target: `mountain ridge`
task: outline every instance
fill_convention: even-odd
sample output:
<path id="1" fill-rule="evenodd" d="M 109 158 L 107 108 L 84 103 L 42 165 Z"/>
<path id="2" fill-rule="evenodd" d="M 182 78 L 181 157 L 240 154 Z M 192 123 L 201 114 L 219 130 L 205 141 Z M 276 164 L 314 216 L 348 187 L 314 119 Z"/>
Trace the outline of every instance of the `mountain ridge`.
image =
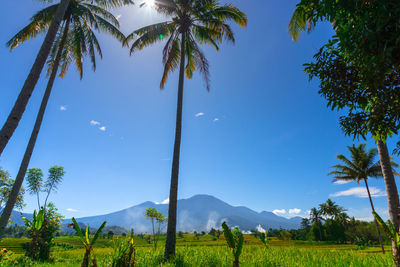
<path id="1" fill-rule="evenodd" d="M 212 228 L 219 228 L 224 220 L 231 226 L 238 226 L 241 230 L 248 231 L 257 228 L 259 225 L 264 228 L 298 229 L 300 227 L 301 217 L 297 216 L 289 219 L 267 211 L 257 212 L 245 206 L 233 206 L 213 196 L 204 194 L 198 194 L 186 199 L 182 199 L 178 200 L 178 208 L 177 231 L 191 232 L 196 231 L 208 231 Z M 150 232 L 150 224 L 143 214 L 146 208 L 155 208 L 165 216 L 168 214 L 168 204 L 157 203 L 149 201 L 146 201 L 137 205 L 107 214 L 77 218 L 75 219 L 81 223 L 88 223 L 92 227 L 98 228 L 103 221 L 107 221 L 107 226 L 118 226 L 127 229 L 134 228 L 136 233 L 143 233 Z M 65 221 L 69 223 L 70 219 Z"/>

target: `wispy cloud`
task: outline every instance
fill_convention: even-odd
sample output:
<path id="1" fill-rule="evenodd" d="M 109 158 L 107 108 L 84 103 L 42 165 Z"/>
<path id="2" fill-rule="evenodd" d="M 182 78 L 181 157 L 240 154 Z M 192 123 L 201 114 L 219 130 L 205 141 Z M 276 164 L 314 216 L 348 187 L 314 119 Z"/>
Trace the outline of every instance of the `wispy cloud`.
<path id="1" fill-rule="evenodd" d="M 60 111 L 66 111 L 67 110 L 67 106 L 65 105 L 61 105 L 59 108 Z"/>
<path id="2" fill-rule="evenodd" d="M 91 120 L 90 123 L 90 125 L 95 126 L 96 125 L 100 125 L 100 122 L 99 121 Z"/>
<path id="3" fill-rule="evenodd" d="M 219 118 L 215 118 L 214 117 L 213 122 L 216 122 L 220 120 Z"/>
<path id="4" fill-rule="evenodd" d="M 284 209 L 276 209 L 272 211 L 275 215 L 281 215 L 286 214 L 286 210 Z"/>
<path id="5" fill-rule="evenodd" d="M 300 214 L 301 210 L 302 209 L 294 208 L 293 209 L 289 209 L 289 214 Z"/>
<path id="6" fill-rule="evenodd" d="M 198 112 L 200 113 L 195 114 L 195 117 L 200 117 L 206 115 L 202 112 Z"/>
<path id="7" fill-rule="evenodd" d="M 106 126 L 102 126 L 98 128 L 100 129 L 98 130 L 102 131 L 106 131 Z"/>
<path id="8" fill-rule="evenodd" d="M 329 195 L 332 197 L 350 196 L 354 196 L 360 198 L 366 198 L 369 196 L 365 187 L 354 187 L 347 190 L 341 191 L 331 194 Z M 370 192 L 372 197 L 382 197 L 386 196 L 386 193 L 380 189 L 375 187 L 370 187 Z"/>
<path id="9" fill-rule="evenodd" d="M 351 182 L 353 181 L 340 180 L 338 180 L 333 183 L 339 185 L 346 184 Z"/>
<path id="10" fill-rule="evenodd" d="M 66 211 L 71 212 L 79 212 L 79 210 L 71 208 L 67 208 Z"/>

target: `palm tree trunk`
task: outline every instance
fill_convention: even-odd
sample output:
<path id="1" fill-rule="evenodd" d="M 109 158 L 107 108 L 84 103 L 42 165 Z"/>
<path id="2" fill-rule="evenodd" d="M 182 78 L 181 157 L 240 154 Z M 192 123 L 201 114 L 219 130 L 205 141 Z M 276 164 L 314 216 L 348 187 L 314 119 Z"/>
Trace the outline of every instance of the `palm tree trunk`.
<path id="1" fill-rule="evenodd" d="M 43 43 L 40 49 L 36 59 L 13 107 L 5 123 L 0 131 L 0 156 L 18 125 L 24 112 L 41 73 L 57 34 L 60 25 L 71 0 L 62 0 L 57 9 L 55 16 L 52 21 Z"/>
<path id="2" fill-rule="evenodd" d="M 183 101 L 184 74 L 185 62 L 185 35 L 183 32 L 181 35 L 181 46 L 179 82 L 178 91 L 177 109 L 176 122 L 175 140 L 172 165 L 171 178 L 170 190 L 169 199 L 168 222 L 166 241 L 164 258 L 168 259 L 175 254 L 176 238 L 177 208 L 178 179 L 179 173 L 180 146 L 181 144 L 182 117 Z"/>
<path id="3" fill-rule="evenodd" d="M 61 42 L 56 55 L 54 67 L 53 67 L 41 104 L 36 120 L 34 127 L 32 132 L 23 158 L 15 181 L 13 187 L 11 191 L 5 207 L 1 215 L 0 220 L 0 238 L 3 236 L 4 230 L 9 220 L 12 211 L 14 207 L 29 164 L 42 123 L 44 115 L 54 82 L 58 69 L 59 64 L 66 41 L 69 28 L 69 20 L 67 20 Z M 40 205 L 38 201 L 39 208 L 40 210 Z"/>
<path id="4" fill-rule="evenodd" d="M 383 243 L 380 230 L 379 225 L 376 219 L 374 219 L 376 226 L 378 234 L 380 245 L 381 245 L 382 253 L 385 254 L 384 246 Z M 365 183 L 365 184 L 369 198 L 369 199 L 371 206 L 373 212 L 375 212 L 374 206 L 373 203 L 370 192 L 369 187 L 367 181 L 367 179 L 364 179 Z"/>
<path id="5" fill-rule="evenodd" d="M 388 202 L 388 206 L 390 219 L 398 232 L 399 227 L 398 218 L 398 214 L 399 198 L 397 188 L 394 177 L 391 165 L 390 158 L 387 147 L 386 143 L 382 141 L 378 141 L 377 146 L 379 154 L 382 171 L 385 183 Z M 398 249 L 394 241 L 392 241 L 392 247 L 393 257 L 395 261 L 396 266 L 400 266 L 400 254 Z"/>

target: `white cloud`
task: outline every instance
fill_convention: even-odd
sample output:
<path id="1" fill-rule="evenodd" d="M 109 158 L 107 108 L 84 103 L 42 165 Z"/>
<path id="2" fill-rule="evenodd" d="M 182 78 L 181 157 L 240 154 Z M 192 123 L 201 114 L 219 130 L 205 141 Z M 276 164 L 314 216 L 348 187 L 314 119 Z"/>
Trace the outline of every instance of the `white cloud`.
<path id="1" fill-rule="evenodd" d="M 215 118 L 214 117 L 213 122 L 215 122 L 219 121 L 219 118 Z"/>
<path id="2" fill-rule="evenodd" d="M 120 14 L 118 14 L 116 17 L 117 21 L 118 20 L 123 16 Z"/>
<path id="3" fill-rule="evenodd" d="M 67 110 L 67 106 L 65 105 L 61 105 L 59 108 L 60 111 L 66 111 Z"/>
<path id="4" fill-rule="evenodd" d="M 104 131 L 106 131 L 106 126 L 103 126 L 99 127 L 99 130 Z"/>
<path id="5" fill-rule="evenodd" d="M 67 208 L 66 211 L 71 212 L 79 212 L 79 210 L 71 208 Z"/>
<path id="6" fill-rule="evenodd" d="M 100 122 L 93 120 L 91 120 L 90 123 L 90 125 L 95 126 L 96 125 L 100 125 Z"/>
<path id="7" fill-rule="evenodd" d="M 347 190 L 341 191 L 331 194 L 329 195 L 332 197 L 350 196 L 354 196 L 360 198 L 366 198 L 369 196 L 365 187 L 354 187 Z M 386 193 L 378 188 L 374 187 L 370 187 L 370 192 L 372 197 L 382 197 L 386 196 Z"/>
<path id="8" fill-rule="evenodd" d="M 299 214 L 301 211 L 301 209 L 293 208 L 294 209 L 289 209 L 289 214 Z"/>
<path id="9" fill-rule="evenodd" d="M 280 209 L 276 209 L 272 211 L 275 215 L 281 215 L 286 214 L 286 210 L 284 209 L 282 209 L 278 210 Z"/>
<path id="10" fill-rule="evenodd" d="M 169 204 L 169 198 L 166 199 L 161 202 L 153 202 L 158 205 L 161 204 Z"/>
<path id="11" fill-rule="evenodd" d="M 339 185 L 346 184 L 351 182 L 353 181 L 340 180 L 338 180 L 333 183 Z"/>
<path id="12" fill-rule="evenodd" d="M 200 117 L 206 115 L 202 112 L 198 112 L 200 113 L 195 114 L 195 117 Z"/>

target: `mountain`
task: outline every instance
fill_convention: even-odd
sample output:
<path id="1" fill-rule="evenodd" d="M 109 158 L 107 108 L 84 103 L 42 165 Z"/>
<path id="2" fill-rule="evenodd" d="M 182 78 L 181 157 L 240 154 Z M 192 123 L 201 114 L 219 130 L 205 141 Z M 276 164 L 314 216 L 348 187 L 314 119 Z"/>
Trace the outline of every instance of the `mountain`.
<path id="1" fill-rule="evenodd" d="M 190 198 L 178 200 L 178 210 L 177 231 L 189 232 L 198 231 L 208 231 L 212 228 L 219 229 L 224 220 L 231 226 L 238 226 L 241 230 L 248 231 L 252 229 L 256 229 L 259 224 L 262 228 L 287 229 L 297 229 L 300 227 L 301 217 L 296 217 L 289 219 L 273 214 L 275 213 L 263 211 L 259 213 L 246 207 L 234 207 L 210 195 L 196 195 Z M 150 201 L 119 211 L 103 215 L 79 218 L 76 219 L 80 223 L 89 223 L 90 226 L 96 228 L 100 226 L 103 221 L 107 221 L 107 226 L 118 226 L 127 229 L 133 228 L 136 233 L 140 233 L 151 232 L 151 224 L 143 215 L 146 208 L 155 208 L 165 216 L 167 217 L 168 213 L 168 204 L 158 204 Z M 70 224 L 70 219 L 65 221 Z"/>

